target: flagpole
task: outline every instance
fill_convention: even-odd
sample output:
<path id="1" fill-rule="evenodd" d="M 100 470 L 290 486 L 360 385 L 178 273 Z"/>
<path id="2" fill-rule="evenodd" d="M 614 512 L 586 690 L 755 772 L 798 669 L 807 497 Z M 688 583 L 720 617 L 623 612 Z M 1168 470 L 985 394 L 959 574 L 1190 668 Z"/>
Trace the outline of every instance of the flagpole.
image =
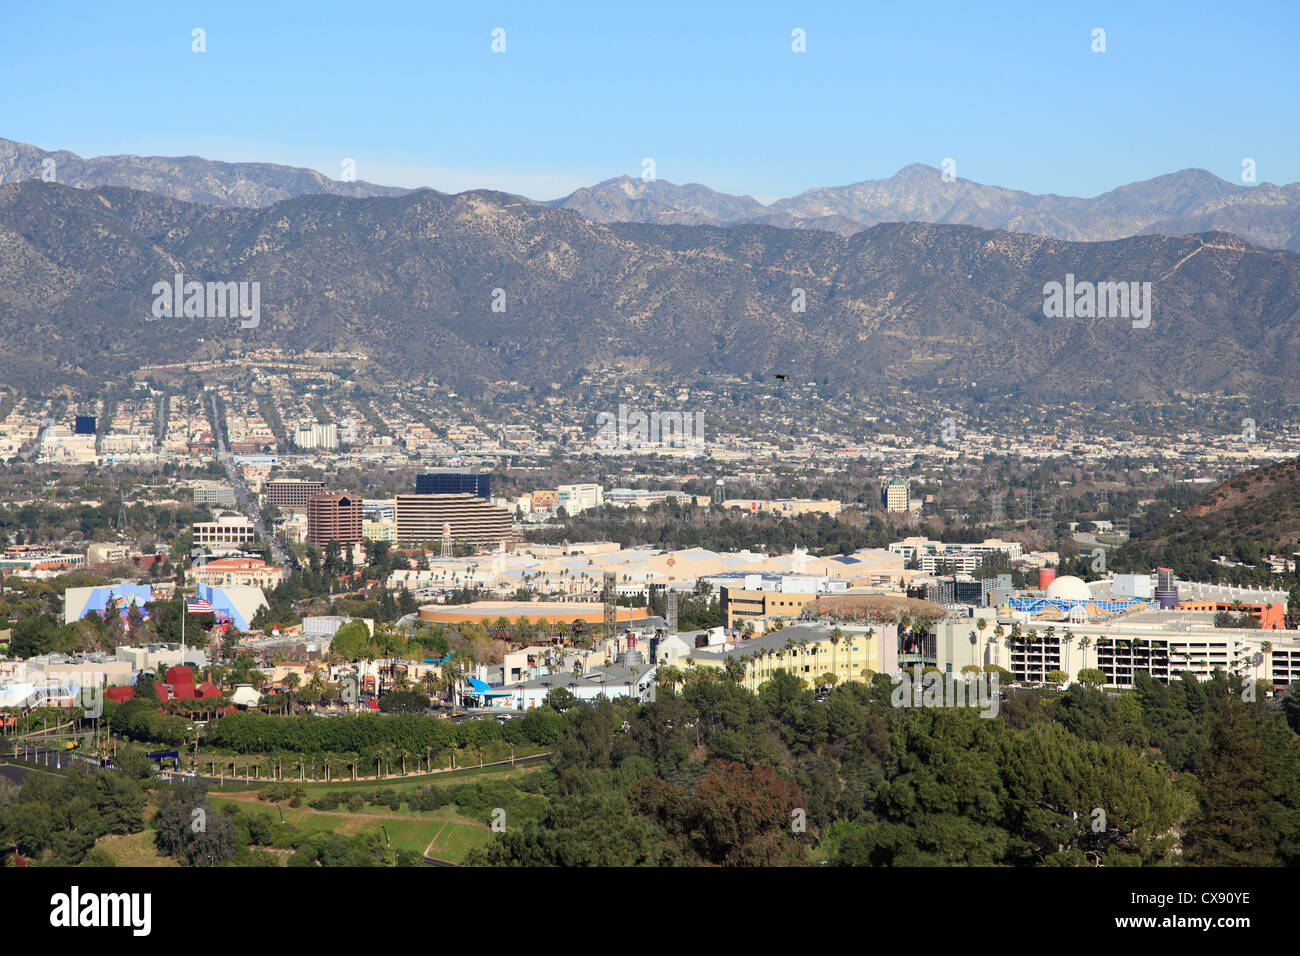
<path id="1" fill-rule="evenodd" d="M 188 609 L 182 585 L 181 602 L 182 600 L 181 614 L 182 618 L 181 649 L 181 658 L 180 662 L 183 667 L 185 663 L 184 659 L 185 649 L 185 623 Z"/>

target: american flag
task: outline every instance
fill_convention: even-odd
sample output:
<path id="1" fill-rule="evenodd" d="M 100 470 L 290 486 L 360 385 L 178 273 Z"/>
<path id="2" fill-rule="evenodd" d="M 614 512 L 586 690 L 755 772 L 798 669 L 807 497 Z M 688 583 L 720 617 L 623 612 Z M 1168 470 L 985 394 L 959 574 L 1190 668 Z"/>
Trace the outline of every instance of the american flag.
<path id="1" fill-rule="evenodd" d="M 186 601 L 188 613 L 194 614 L 209 613 L 214 613 L 213 605 L 208 601 L 198 597 L 190 598 L 186 597 Z"/>

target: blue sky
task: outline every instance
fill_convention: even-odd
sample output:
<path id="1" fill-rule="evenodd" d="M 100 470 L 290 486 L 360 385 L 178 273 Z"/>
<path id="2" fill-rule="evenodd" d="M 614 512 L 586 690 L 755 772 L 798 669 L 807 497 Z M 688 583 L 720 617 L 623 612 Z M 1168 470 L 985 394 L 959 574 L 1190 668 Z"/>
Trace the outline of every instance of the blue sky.
<path id="1" fill-rule="evenodd" d="M 1057 2 L 993 4 L 925 2 L 629 3 L 247 2 L 7 3 L 0 43 L 8 90 L 0 108 L 0 137 L 81 153 L 196 154 L 215 159 L 304 164 L 339 179 L 344 158 L 355 159 L 357 178 L 401 186 L 426 185 L 448 191 L 490 186 L 546 199 L 618 174 L 640 175 L 644 158 L 654 158 L 657 177 L 770 199 L 814 187 L 888 176 L 912 161 L 938 166 L 950 156 L 960 177 L 1037 192 L 1091 196 L 1129 182 L 1193 166 L 1239 182 L 1243 157 L 1255 158 L 1260 183 L 1300 181 L 1300 2 Z M 191 52 L 191 30 L 205 29 L 207 53 Z M 791 52 L 791 31 L 806 30 L 807 53 Z M 492 53 L 492 29 L 505 29 L 506 52 Z M 1106 30 L 1106 52 L 1092 52 L 1094 27 Z"/>

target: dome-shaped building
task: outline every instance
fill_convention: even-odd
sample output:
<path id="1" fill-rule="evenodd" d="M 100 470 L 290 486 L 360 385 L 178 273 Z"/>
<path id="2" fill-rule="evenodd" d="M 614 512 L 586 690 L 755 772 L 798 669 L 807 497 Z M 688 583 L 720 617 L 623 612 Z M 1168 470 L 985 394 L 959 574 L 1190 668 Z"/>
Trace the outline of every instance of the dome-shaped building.
<path id="1" fill-rule="evenodd" d="M 1047 600 L 1072 601 L 1092 601 L 1092 593 L 1086 582 L 1075 576 L 1068 576 L 1057 577 L 1047 588 L 1044 595 Z"/>

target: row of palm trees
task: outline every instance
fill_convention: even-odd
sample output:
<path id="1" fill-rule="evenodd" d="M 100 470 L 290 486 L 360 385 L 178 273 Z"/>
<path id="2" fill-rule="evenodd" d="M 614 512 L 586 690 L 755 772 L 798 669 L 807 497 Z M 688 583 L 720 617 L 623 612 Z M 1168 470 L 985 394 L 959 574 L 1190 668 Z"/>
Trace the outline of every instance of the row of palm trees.
<path id="1" fill-rule="evenodd" d="M 1055 625 L 1048 626 L 1045 635 L 1040 635 L 1037 629 L 1032 627 L 1025 633 L 1020 622 L 1014 622 L 1009 630 L 1011 642 L 1018 642 L 1023 638 L 1030 645 L 1041 643 L 1048 644 L 1056 643 L 1065 650 L 1065 672 L 1069 672 L 1069 652 L 1076 639 L 1072 629 L 1066 628 L 1058 641 Z M 1008 634 L 1007 630 L 1000 621 L 993 629 L 993 639 L 987 642 L 983 633 L 989 628 L 989 620 L 980 617 L 975 623 L 975 631 L 971 633 L 971 643 L 978 643 L 977 656 L 982 666 L 985 662 L 987 643 L 1000 643 Z M 1085 653 L 1086 664 L 1086 649 L 1094 643 L 1089 636 L 1085 635 L 1077 639 L 1079 646 Z"/>

